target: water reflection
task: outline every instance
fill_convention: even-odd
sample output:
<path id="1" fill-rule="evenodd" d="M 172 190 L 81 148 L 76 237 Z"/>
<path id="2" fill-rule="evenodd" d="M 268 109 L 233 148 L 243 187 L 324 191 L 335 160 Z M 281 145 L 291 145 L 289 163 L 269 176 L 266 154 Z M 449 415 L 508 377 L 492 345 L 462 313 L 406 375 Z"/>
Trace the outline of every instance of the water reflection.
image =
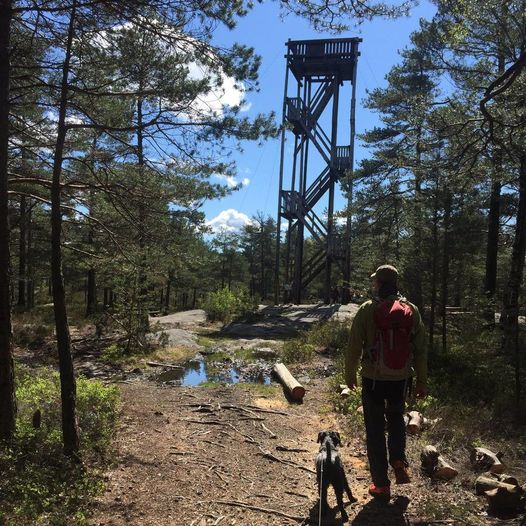
<path id="1" fill-rule="evenodd" d="M 241 382 L 245 382 L 264 384 L 270 384 L 270 373 L 265 371 L 265 367 L 260 364 L 247 364 L 247 366 L 235 366 L 230 363 L 224 362 L 207 362 L 204 360 L 192 360 L 180 368 L 176 368 L 165 370 L 157 374 L 152 378 L 157 382 L 163 384 L 189 386 L 196 386 L 208 381 L 219 383 L 235 384 Z"/>

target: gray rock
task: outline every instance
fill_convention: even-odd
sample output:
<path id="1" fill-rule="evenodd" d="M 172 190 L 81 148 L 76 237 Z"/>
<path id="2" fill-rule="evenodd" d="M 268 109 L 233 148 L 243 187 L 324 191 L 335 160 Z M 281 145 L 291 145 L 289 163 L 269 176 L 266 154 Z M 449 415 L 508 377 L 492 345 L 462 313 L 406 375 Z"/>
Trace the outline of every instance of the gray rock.
<path id="1" fill-rule="evenodd" d="M 201 349 L 202 347 L 196 342 L 197 336 L 187 330 L 174 328 L 172 329 L 166 329 L 162 331 L 148 334 L 146 339 L 151 343 L 167 347 L 171 347 L 180 346 Z"/>

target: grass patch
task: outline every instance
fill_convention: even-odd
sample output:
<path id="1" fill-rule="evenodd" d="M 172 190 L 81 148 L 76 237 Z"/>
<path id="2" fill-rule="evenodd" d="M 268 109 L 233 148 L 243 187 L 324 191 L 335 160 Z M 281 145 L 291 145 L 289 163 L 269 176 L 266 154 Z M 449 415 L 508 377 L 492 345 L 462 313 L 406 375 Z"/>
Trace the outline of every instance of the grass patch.
<path id="1" fill-rule="evenodd" d="M 100 360 L 105 363 L 123 365 L 130 367 L 144 368 L 148 367 L 147 362 L 150 361 L 170 363 L 178 363 L 187 361 L 193 357 L 197 352 L 195 348 L 179 346 L 173 347 L 163 347 L 155 349 L 148 349 L 142 353 L 135 352 L 133 353 L 126 352 L 125 348 L 115 344 L 113 344 L 103 350 L 100 356 Z"/>
<path id="2" fill-rule="evenodd" d="M 104 386 L 101 382 L 78 378 L 77 383 L 77 403 L 83 464 L 73 463 L 62 454 L 60 411 L 60 384 L 58 374 L 44 369 L 36 374 L 19 368 L 17 389 L 18 409 L 17 433 L 14 441 L 7 447 L 0 449 L 0 524 L 15 526 L 37 525 L 70 526 L 87 524 L 86 512 L 89 501 L 103 490 L 102 471 L 107 461 L 110 443 L 118 418 L 119 396 L 117 388 Z M 41 410 L 42 418 L 40 429 L 33 429 L 32 416 L 37 409 Z"/>
<path id="3" fill-rule="evenodd" d="M 281 398 L 282 388 L 279 384 L 275 383 L 268 384 L 254 383 L 238 383 L 233 385 L 237 388 L 241 388 L 244 390 L 248 391 L 254 395 L 261 397 L 277 398 Z"/>

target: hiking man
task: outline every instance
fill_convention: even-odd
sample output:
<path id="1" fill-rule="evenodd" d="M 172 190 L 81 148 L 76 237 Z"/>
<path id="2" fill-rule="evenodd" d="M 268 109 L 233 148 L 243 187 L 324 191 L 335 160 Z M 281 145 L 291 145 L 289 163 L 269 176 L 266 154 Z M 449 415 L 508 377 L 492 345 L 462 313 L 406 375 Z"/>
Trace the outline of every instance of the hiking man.
<path id="1" fill-rule="evenodd" d="M 366 433 L 367 451 L 372 481 L 368 492 L 375 497 L 390 499 L 390 482 L 388 476 L 388 462 L 385 435 L 385 420 L 387 420 L 389 462 L 393 468 L 397 484 L 409 483 L 408 463 L 405 452 L 406 440 L 405 422 L 403 418 L 406 394 L 411 385 L 413 375 L 416 371 L 416 396 L 424 398 L 427 394 L 427 357 L 423 322 L 418 309 L 398 293 L 398 270 L 390 265 L 382 265 L 372 274 L 374 299 L 361 304 L 352 323 L 349 346 L 345 354 L 345 376 L 347 385 L 352 389 L 357 387 L 357 369 L 362 358 L 362 401 Z"/>

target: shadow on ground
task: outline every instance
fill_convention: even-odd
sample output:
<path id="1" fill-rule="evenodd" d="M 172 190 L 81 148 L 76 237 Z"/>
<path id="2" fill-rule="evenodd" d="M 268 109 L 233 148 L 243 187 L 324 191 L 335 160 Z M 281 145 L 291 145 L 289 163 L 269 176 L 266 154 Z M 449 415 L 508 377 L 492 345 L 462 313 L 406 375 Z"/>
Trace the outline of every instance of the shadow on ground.
<path id="1" fill-rule="evenodd" d="M 331 318 L 334 314 L 340 310 L 341 306 L 337 304 L 333 305 L 318 304 L 316 305 L 295 305 L 273 306 L 264 307 L 251 320 L 236 321 L 229 324 L 222 329 L 219 334 L 248 339 L 254 338 L 267 339 L 294 337 L 300 332 L 307 329 L 315 322 Z"/>
<path id="2" fill-rule="evenodd" d="M 353 526 L 371 526 L 375 525 L 390 526 L 408 526 L 410 523 L 406 516 L 406 511 L 409 504 L 409 498 L 401 496 L 388 503 L 373 499 L 364 505 L 358 513 L 349 523 Z"/>

